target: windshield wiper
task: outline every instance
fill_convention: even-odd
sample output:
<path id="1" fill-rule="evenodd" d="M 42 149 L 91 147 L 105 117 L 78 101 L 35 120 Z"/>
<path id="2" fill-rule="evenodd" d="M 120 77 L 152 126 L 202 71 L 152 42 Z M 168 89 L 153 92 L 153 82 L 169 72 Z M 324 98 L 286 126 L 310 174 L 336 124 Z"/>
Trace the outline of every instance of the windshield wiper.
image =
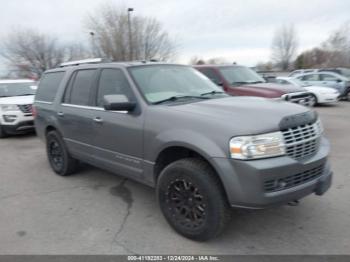
<path id="1" fill-rule="evenodd" d="M 152 103 L 156 105 L 159 104 L 170 101 L 176 101 L 180 99 L 187 98 L 204 99 L 209 99 L 208 97 L 196 96 L 188 95 L 185 95 L 181 96 L 173 96 L 159 101 Z"/>
<path id="2" fill-rule="evenodd" d="M 212 95 L 219 94 L 223 94 L 226 92 L 220 91 L 213 90 L 213 91 L 202 93 L 201 96 Z"/>

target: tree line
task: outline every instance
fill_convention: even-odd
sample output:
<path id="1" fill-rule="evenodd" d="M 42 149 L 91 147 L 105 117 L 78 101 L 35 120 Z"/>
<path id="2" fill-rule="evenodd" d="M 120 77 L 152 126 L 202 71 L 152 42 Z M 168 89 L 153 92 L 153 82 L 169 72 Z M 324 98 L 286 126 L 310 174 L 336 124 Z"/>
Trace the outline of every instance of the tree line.
<path id="1" fill-rule="evenodd" d="M 29 28 L 18 28 L 7 34 L 0 44 L 0 56 L 5 60 L 10 72 L 14 73 L 16 77 L 33 77 L 40 78 L 43 72 L 49 69 L 54 68 L 67 61 L 82 59 L 90 57 L 101 57 L 110 59 L 114 61 L 148 60 L 155 59 L 167 61 L 173 59 L 176 54 L 176 43 L 167 33 L 160 22 L 153 18 L 136 15 L 128 16 L 126 7 L 107 4 L 103 4 L 95 12 L 87 15 L 83 25 L 85 29 L 89 31 L 89 45 L 83 45 L 79 42 L 75 43 L 63 43 L 57 36 L 40 32 Z"/>
<path id="2" fill-rule="evenodd" d="M 298 37 L 294 25 L 284 25 L 276 30 L 272 41 L 271 54 L 271 61 L 264 63 L 258 63 L 257 68 L 261 70 L 269 70 L 273 69 L 288 70 L 299 69 L 316 68 L 339 67 L 350 67 L 350 22 L 347 22 L 331 33 L 326 40 L 319 45 L 309 50 L 305 50 L 298 54 L 297 55 L 298 41 Z"/>

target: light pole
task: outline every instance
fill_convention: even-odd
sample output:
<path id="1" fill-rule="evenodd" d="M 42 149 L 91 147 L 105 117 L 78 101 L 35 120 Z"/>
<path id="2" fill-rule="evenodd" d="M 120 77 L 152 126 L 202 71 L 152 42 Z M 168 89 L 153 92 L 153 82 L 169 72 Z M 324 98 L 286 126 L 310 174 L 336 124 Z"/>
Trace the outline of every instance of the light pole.
<path id="1" fill-rule="evenodd" d="M 128 15 L 128 23 L 129 39 L 129 60 L 131 61 L 133 58 L 133 51 L 132 38 L 131 25 L 131 21 L 130 16 L 131 12 L 135 11 L 134 10 L 133 8 L 129 8 L 127 9 Z"/>

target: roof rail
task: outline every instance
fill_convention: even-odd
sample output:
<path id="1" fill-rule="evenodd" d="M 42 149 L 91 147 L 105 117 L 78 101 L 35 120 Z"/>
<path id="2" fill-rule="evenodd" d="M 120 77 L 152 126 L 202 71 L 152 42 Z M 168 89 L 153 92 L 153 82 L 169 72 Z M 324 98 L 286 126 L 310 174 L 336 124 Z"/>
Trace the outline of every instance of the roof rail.
<path id="1" fill-rule="evenodd" d="M 62 63 L 61 62 L 60 67 L 73 66 L 75 66 L 83 64 L 90 64 L 106 62 L 111 62 L 107 59 L 99 58 L 93 58 L 89 59 L 86 59 L 73 61 Z"/>

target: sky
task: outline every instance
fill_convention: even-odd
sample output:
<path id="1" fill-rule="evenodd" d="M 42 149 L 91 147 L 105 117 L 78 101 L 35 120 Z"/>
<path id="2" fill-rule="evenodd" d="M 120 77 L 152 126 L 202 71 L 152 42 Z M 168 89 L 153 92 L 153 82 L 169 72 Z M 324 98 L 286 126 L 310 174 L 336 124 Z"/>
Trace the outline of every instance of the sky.
<path id="1" fill-rule="evenodd" d="M 159 20 L 171 37 L 175 39 L 178 46 L 177 62 L 188 63 L 191 57 L 196 56 L 206 59 L 214 57 L 222 57 L 229 61 L 253 67 L 257 63 L 269 60 L 271 43 L 274 31 L 283 24 L 294 24 L 298 34 L 299 44 L 298 52 L 317 46 L 326 39 L 329 34 L 350 19 L 350 0 L 257 0 L 149 0 L 8 0 L 0 0 L 1 11 L 0 22 L 0 43 L 7 33 L 18 27 L 27 27 L 37 29 L 45 33 L 50 33 L 58 37 L 63 41 L 88 41 L 89 29 L 84 26 L 84 21 L 87 15 L 96 11 L 99 5 L 106 3 L 113 3 L 119 6 L 135 8 L 133 15 L 151 16 Z"/>

